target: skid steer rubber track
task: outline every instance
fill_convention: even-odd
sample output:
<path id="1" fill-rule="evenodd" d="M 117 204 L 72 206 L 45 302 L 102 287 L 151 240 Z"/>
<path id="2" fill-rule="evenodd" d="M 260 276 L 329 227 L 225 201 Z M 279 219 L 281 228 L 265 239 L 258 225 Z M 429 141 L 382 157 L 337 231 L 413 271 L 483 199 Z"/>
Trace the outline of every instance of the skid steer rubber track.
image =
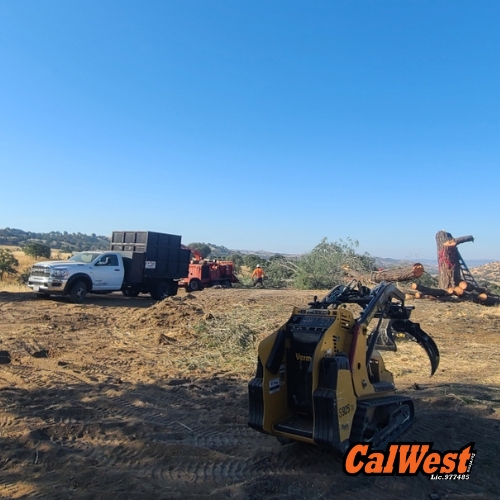
<path id="1" fill-rule="evenodd" d="M 414 405 L 412 400 L 408 397 L 396 396 L 387 396 L 389 397 L 376 398 L 357 402 L 357 409 L 353 421 L 350 443 L 372 443 L 372 449 L 384 449 L 389 442 L 393 442 L 411 426 L 414 418 Z"/>

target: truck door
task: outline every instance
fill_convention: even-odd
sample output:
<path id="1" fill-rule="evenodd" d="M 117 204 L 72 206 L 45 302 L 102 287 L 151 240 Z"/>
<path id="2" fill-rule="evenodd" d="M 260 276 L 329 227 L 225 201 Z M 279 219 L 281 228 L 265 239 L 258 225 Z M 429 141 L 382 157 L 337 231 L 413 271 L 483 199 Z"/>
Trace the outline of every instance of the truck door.
<path id="1" fill-rule="evenodd" d="M 93 274 L 94 290 L 118 290 L 121 288 L 124 276 L 124 270 L 122 262 L 117 254 L 104 254 L 94 264 Z"/>

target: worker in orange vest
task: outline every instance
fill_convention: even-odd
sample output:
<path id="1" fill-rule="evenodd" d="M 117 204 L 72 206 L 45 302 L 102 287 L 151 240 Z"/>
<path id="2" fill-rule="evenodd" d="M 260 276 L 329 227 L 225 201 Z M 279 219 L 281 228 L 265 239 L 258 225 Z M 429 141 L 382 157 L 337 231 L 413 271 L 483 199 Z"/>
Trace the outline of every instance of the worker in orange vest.
<path id="1" fill-rule="evenodd" d="M 266 275 L 260 265 L 257 265 L 255 269 L 252 274 L 252 278 L 254 281 L 253 287 L 254 285 L 254 287 L 258 284 L 260 284 L 262 288 L 263 286 L 263 277 Z"/>

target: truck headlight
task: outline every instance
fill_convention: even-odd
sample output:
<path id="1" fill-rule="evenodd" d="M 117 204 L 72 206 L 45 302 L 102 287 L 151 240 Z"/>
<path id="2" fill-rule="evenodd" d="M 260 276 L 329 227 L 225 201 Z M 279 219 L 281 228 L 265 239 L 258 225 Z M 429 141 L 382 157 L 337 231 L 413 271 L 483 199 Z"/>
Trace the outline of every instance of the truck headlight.
<path id="1" fill-rule="evenodd" d="M 54 277 L 62 279 L 66 278 L 68 275 L 69 274 L 67 269 L 53 269 L 51 273 L 52 277 Z"/>

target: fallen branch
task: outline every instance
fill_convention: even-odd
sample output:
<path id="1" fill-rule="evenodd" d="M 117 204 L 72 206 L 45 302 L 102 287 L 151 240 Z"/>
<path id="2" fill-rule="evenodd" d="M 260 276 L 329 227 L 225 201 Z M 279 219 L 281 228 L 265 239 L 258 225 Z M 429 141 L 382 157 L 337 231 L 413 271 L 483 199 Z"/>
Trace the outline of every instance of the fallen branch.
<path id="1" fill-rule="evenodd" d="M 393 268 L 379 271 L 371 273 L 371 281 L 378 283 L 384 281 L 388 282 L 405 281 L 421 277 L 424 273 L 424 269 L 423 265 L 419 263 L 412 264 L 414 265 Z"/>
<path id="2" fill-rule="evenodd" d="M 451 246 L 455 247 L 460 244 L 466 242 L 474 242 L 474 237 L 471 235 L 466 235 L 468 236 L 463 236 L 455 238 L 452 238 L 448 240 L 443 243 L 443 246 Z"/>

